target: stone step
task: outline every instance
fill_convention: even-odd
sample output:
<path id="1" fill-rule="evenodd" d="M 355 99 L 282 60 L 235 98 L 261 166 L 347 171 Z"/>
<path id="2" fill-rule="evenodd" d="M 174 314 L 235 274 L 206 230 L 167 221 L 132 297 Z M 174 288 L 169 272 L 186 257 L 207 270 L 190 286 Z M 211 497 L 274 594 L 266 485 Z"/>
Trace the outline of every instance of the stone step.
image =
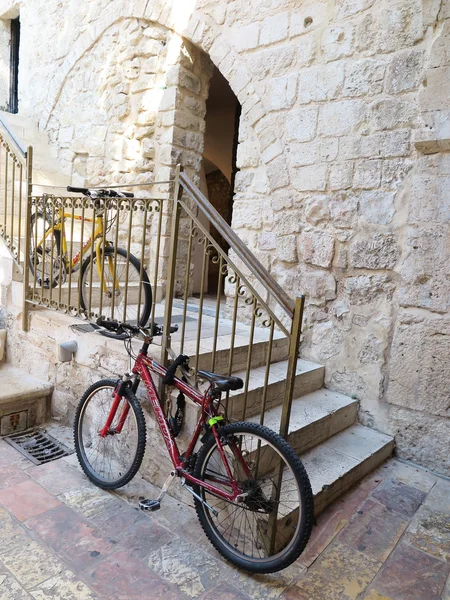
<path id="1" fill-rule="evenodd" d="M 261 366 L 250 370 L 246 399 L 245 388 L 230 392 L 228 411 L 230 418 L 239 420 L 243 418 L 247 419 L 260 414 L 263 401 L 263 392 L 266 373 L 266 366 Z M 324 367 L 320 365 L 304 360 L 298 360 L 294 388 L 294 397 L 299 397 L 322 388 L 324 378 Z M 270 365 L 266 397 L 266 411 L 282 404 L 284 397 L 285 383 L 288 365 L 288 360 L 283 360 Z M 247 370 L 232 373 L 246 381 Z"/>
<path id="2" fill-rule="evenodd" d="M 221 374 L 227 374 L 229 367 L 230 350 L 232 342 L 232 337 L 229 333 L 224 335 L 219 335 L 217 340 L 214 361 L 212 363 L 213 353 L 213 338 L 201 338 L 200 345 L 198 363 L 198 370 L 206 370 L 215 372 Z M 235 336 L 233 343 L 233 350 L 232 371 L 241 371 L 246 369 L 248 358 L 248 348 L 249 350 L 248 338 L 244 336 Z M 261 339 L 253 342 L 250 363 L 252 368 L 260 367 L 266 364 L 269 341 Z M 286 359 L 288 352 L 289 340 L 285 337 L 281 337 L 273 340 L 271 354 L 272 362 L 277 362 Z M 192 341 L 186 343 L 183 349 L 184 353 L 190 356 L 191 360 L 191 366 L 195 366 L 196 343 Z M 174 352 L 178 354 L 179 348 L 174 334 L 172 345 Z"/>
<path id="3" fill-rule="evenodd" d="M 0 435 L 6 435 L 25 430 L 45 422 L 47 415 L 53 387 L 50 383 L 42 381 L 26 373 L 7 364 L 1 364 L 0 369 Z"/>
<path id="4" fill-rule="evenodd" d="M 394 439 L 373 429 L 361 425 L 356 423 L 300 456 L 310 479 L 315 501 L 315 514 L 322 512 L 325 508 L 366 475 L 382 463 L 392 454 L 394 447 Z"/>
<path id="5" fill-rule="evenodd" d="M 357 482 L 387 459 L 393 451 L 394 442 L 391 437 L 377 432 L 361 425 L 354 425 L 311 450 L 301 456 L 310 480 L 314 498 L 314 511 L 316 516 L 320 513 L 329 505 Z M 281 545 L 293 524 L 298 518 L 298 507 L 294 510 L 289 508 L 290 494 L 294 505 L 296 501 L 293 487 L 290 483 L 293 475 L 285 469 L 283 476 L 283 485 L 286 490 L 283 504 L 279 507 L 283 514 L 277 520 L 276 546 Z"/>
<path id="6" fill-rule="evenodd" d="M 289 428 L 288 441 L 297 453 L 305 452 L 355 423 L 357 417 L 358 401 L 342 394 L 323 388 L 293 400 Z M 267 410 L 263 424 L 278 433 L 281 421 L 282 405 Z M 253 422 L 260 423 L 259 415 L 248 419 Z"/>
<path id="7" fill-rule="evenodd" d="M 39 133 L 37 120 L 25 117 L 18 113 L 11 113 L 4 111 L 0 111 L 0 119 L 5 122 L 7 126 L 14 130 L 14 133 L 22 131 L 26 132 L 27 131 Z"/>

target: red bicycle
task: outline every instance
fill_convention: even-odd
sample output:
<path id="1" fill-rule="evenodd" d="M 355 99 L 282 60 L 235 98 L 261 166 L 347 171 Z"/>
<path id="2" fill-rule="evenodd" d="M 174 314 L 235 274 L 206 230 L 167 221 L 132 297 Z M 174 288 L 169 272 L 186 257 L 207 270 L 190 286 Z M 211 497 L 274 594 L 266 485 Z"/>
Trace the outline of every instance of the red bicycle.
<path id="1" fill-rule="evenodd" d="M 174 467 L 157 499 L 140 501 L 140 509 L 157 511 L 170 484 L 177 478 L 193 496 L 198 517 L 205 533 L 213 545 L 228 561 L 249 572 L 268 573 L 281 570 L 296 560 L 307 544 L 313 523 L 313 497 L 308 476 L 301 461 L 286 441 L 267 427 L 247 422 L 229 423 L 221 404 L 221 393 L 240 389 L 244 386 L 241 378 L 224 376 L 205 371 L 198 371 L 198 377 L 210 384 L 204 394 L 187 382 L 190 375 L 187 356 L 179 355 L 167 369 L 148 355 L 148 348 L 154 336 L 162 334 L 162 328 L 157 326 L 151 331 L 129 324 L 99 319 L 97 324 L 108 330 L 104 334 L 121 336 L 135 362 L 133 369 L 118 380 L 107 379 L 96 382 L 85 392 L 77 408 L 74 426 L 75 447 L 81 467 L 92 482 L 103 489 L 116 489 L 128 483 L 138 471 L 143 458 L 146 442 L 146 425 L 141 405 L 135 394 L 142 379 L 160 430 Z M 201 408 L 201 416 L 186 451 L 181 454 L 175 440 L 181 428 L 186 395 Z M 179 390 L 176 416 L 165 415 L 151 373 L 158 375 L 164 383 Z M 143 338 L 143 345 L 137 357 L 133 353 L 131 343 L 133 337 Z M 175 375 L 179 367 L 182 374 L 181 379 Z"/>

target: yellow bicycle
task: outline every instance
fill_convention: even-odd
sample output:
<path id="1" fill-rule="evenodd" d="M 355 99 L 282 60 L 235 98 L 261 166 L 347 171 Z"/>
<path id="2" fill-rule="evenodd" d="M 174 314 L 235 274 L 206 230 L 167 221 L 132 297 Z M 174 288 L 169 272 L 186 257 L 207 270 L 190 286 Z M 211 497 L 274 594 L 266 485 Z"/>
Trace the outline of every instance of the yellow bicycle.
<path id="1" fill-rule="evenodd" d="M 107 210 L 106 199 L 115 198 L 133 197 L 133 194 L 108 190 L 90 190 L 86 188 L 76 188 L 69 186 L 68 191 L 81 193 L 93 199 L 94 213 L 93 218 L 64 211 L 62 203 L 47 209 L 45 201 L 37 205 L 31 217 L 30 269 L 34 279 L 34 285 L 47 289 L 63 286 L 66 281 L 68 273 L 80 272 L 78 283 L 79 290 L 80 308 L 88 318 L 96 318 L 101 315 L 112 319 L 119 318 L 130 323 L 142 326 L 147 325 L 150 316 L 152 304 L 152 291 L 148 276 L 141 262 L 132 254 L 106 240 L 105 236 L 111 225 L 105 215 Z M 64 222 L 68 219 L 90 224 L 91 236 L 85 241 L 81 240 L 79 252 L 72 256 L 72 248 L 69 255 Z"/>

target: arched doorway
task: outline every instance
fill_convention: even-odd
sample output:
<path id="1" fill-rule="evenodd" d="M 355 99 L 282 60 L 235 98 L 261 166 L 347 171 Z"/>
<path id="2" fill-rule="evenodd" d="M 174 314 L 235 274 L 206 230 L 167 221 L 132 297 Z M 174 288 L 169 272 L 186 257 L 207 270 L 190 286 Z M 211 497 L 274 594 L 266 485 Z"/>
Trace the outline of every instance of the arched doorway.
<path id="1" fill-rule="evenodd" d="M 202 191 L 227 223 L 231 225 L 234 191 L 234 181 L 237 170 L 236 163 L 236 155 L 241 107 L 235 95 L 227 81 L 215 66 L 210 82 L 209 93 L 206 104 L 204 144 L 201 178 Z M 218 264 L 210 263 L 208 267 L 208 276 L 205 282 L 204 292 L 216 293 L 218 282 Z M 195 264 L 194 273 L 194 293 L 200 293 L 201 281 L 201 275 L 198 261 L 194 260 Z M 224 239 L 214 230 L 210 233 L 224 251 L 228 252 L 228 246 Z"/>

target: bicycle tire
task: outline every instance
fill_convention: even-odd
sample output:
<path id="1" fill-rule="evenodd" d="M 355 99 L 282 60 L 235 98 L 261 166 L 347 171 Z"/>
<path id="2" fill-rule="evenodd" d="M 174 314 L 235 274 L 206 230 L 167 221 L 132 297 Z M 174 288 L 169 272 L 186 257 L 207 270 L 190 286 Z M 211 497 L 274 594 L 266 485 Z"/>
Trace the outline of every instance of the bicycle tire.
<path id="1" fill-rule="evenodd" d="M 117 255 L 126 259 L 135 270 L 139 277 L 140 285 L 142 286 L 141 303 L 142 304 L 139 316 L 139 325 L 144 328 L 149 320 L 152 307 L 152 291 L 150 282 L 147 273 L 143 267 L 141 280 L 141 262 L 133 255 L 127 253 L 125 249 L 121 248 L 117 248 Z M 92 302 L 90 307 L 89 297 L 90 277 L 90 263 L 92 259 L 92 253 L 83 263 L 80 275 L 80 306 L 82 310 L 92 313 Z M 120 313 L 118 308 L 116 313 L 112 315 L 112 310 L 108 312 L 108 307 L 102 304 L 102 316 L 106 317 L 115 318 L 120 320 Z M 104 256 L 114 258 L 115 250 L 111 245 L 104 248 Z M 100 314 L 94 313 L 97 318 Z M 93 268 L 93 273 L 97 270 Z M 94 261 L 96 257 L 94 253 Z M 136 314 L 136 322 L 137 320 L 137 312 Z M 127 318 L 127 321 L 131 320 Z"/>
<path id="2" fill-rule="evenodd" d="M 77 407 L 74 422 L 74 440 L 77 457 L 83 471 L 95 485 L 103 489 L 110 490 L 120 488 L 129 482 L 136 474 L 140 467 L 145 452 L 146 440 L 146 426 L 142 408 L 136 397 L 130 389 L 126 389 L 123 396 L 128 403 L 135 418 L 137 439 L 134 454 L 131 458 L 129 467 L 118 479 L 108 480 L 95 470 L 88 457 L 83 431 L 83 423 L 87 408 L 93 397 L 101 390 L 111 390 L 111 401 L 112 403 L 113 392 L 117 384 L 117 380 L 107 379 L 98 381 L 88 388 L 82 397 Z M 126 426 L 130 419 L 130 411 L 126 418 L 124 428 L 121 433 L 113 436 L 106 436 L 105 440 L 112 439 L 128 435 Z M 122 454 L 121 459 L 125 458 Z"/>
<path id="3" fill-rule="evenodd" d="M 234 445 L 241 435 L 248 434 L 260 440 L 263 451 L 267 448 L 275 449 L 279 456 L 284 462 L 283 475 L 287 466 L 295 479 L 292 498 L 298 489 L 299 507 L 297 516 L 291 511 L 293 504 L 285 504 L 286 498 L 278 506 L 283 505 L 286 515 L 279 527 L 277 533 L 290 532 L 295 526 L 295 533 L 284 547 L 275 548 L 270 556 L 268 529 L 263 531 L 270 518 L 270 510 L 274 508 L 273 500 L 264 495 L 264 489 L 268 490 L 268 484 L 247 478 L 248 497 L 240 504 L 223 501 L 199 485 L 195 486 L 196 493 L 210 505 L 217 501 L 216 509 L 223 504 L 226 517 L 220 512 L 216 518 L 202 502 L 194 498 L 196 511 L 204 532 L 212 544 L 222 556 L 237 567 L 252 573 L 269 573 L 281 570 L 293 563 L 303 551 L 310 537 L 314 518 L 314 503 L 310 482 L 303 464 L 290 445 L 280 436 L 266 427 L 256 424 L 243 422 L 227 425 L 219 429 L 220 439 L 227 439 Z M 260 534 L 268 556 L 250 556 L 245 553 L 247 547 L 245 539 L 241 541 L 241 530 L 247 531 L 247 524 L 253 519 Z M 211 434 L 200 449 L 194 469 L 194 476 L 202 481 L 207 479 L 207 468 L 217 446 L 215 438 Z M 230 527 L 237 530 L 237 542 L 231 543 L 231 533 L 228 541 L 225 536 Z M 217 478 L 220 472 L 211 469 L 211 475 Z M 267 521 L 257 519 L 260 514 L 267 515 Z M 281 544 L 283 537 L 276 538 L 276 543 Z M 226 523 L 232 519 L 234 514 L 234 519 L 231 525 Z M 276 508 L 275 519 L 280 515 Z M 235 512 L 241 509 L 241 517 Z M 261 453 L 259 465 L 263 464 Z M 246 465 L 250 466 L 250 460 L 246 460 Z M 243 547 L 243 552 L 238 548 L 239 544 Z M 245 480 L 239 483 L 245 486 Z M 261 552 L 256 544 L 256 551 Z M 266 513 L 260 511 L 265 507 Z M 297 523 L 292 525 L 296 517 Z M 248 456 L 253 456 L 251 451 Z"/>
<path id="4" fill-rule="evenodd" d="M 42 220 L 47 222 L 49 229 L 52 225 L 52 220 L 48 214 L 44 217 L 44 213 L 39 211 L 32 214 L 30 220 L 30 230 L 31 234 L 30 245 L 30 271 L 33 276 L 35 275 L 34 270 L 34 247 L 35 236 L 33 234 L 33 228 L 38 218 L 41 218 Z M 55 244 L 54 258 L 61 258 L 61 236 L 60 231 L 56 230 L 53 233 Z M 54 278 L 53 283 L 53 288 L 58 285 L 58 278 Z M 40 254 L 42 257 L 42 250 Z"/>

